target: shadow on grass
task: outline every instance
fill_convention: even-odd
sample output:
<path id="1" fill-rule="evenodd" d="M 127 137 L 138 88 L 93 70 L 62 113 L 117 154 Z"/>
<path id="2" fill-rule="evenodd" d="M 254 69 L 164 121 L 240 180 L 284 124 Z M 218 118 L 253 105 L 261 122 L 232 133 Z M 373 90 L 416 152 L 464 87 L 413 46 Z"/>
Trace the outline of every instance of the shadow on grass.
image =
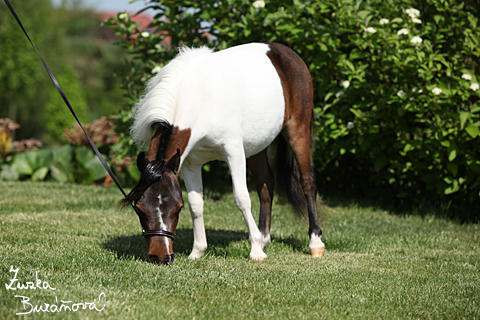
<path id="1" fill-rule="evenodd" d="M 208 244 L 208 248 L 206 254 L 221 257 L 241 257 L 248 258 L 250 250 L 249 236 L 248 233 L 228 230 L 215 230 L 207 229 L 206 232 Z M 101 247 L 117 254 L 118 260 L 128 260 L 132 259 L 146 261 L 147 251 L 146 243 L 142 235 L 132 235 L 128 236 L 119 236 L 108 239 L 101 243 Z M 176 254 L 189 255 L 191 251 L 193 243 L 193 230 L 191 229 L 177 229 L 177 237 L 174 243 L 173 248 Z M 283 238 L 272 236 L 272 240 L 290 248 L 295 251 L 301 253 L 309 253 L 303 242 L 292 236 Z"/>

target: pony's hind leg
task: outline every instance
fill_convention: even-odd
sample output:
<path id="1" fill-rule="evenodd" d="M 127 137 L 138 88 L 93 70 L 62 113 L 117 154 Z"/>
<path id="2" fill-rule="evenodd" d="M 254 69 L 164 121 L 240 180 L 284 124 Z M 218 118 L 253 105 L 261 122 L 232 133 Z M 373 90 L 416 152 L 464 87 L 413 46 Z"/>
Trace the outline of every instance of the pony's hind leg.
<path id="1" fill-rule="evenodd" d="M 246 179 L 246 163 L 245 154 L 242 141 L 240 140 L 235 143 L 232 141 L 224 148 L 225 156 L 232 176 L 233 194 L 236 205 L 243 214 L 249 232 L 251 247 L 250 258 L 253 260 L 263 260 L 267 258 L 267 255 L 263 252 L 262 237 L 253 217 L 251 211 L 251 201 L 248 190 Z"/>
<path id="2" fill-rule="evenodd" d="M 185 165 L 182 169 L 182 174 L 187 190 L 189 207 L 192 219 L 194 237 L 194 241 L 192 251 L 188 258 L 192 259 L 196 259 L 201 257 L 207 248 L 207 242 L 203 216 L 204 206 L 202 187 L 201 165 Z"/>
<path id="3" fill-rule="evenodd" d="M 307 201 L 307 207 L 309 222 L 309 232 L 310 240 L 309 247 L 312 257 L 319 257 L 323 256 L 325 246 L 321 239 L 322 232 L 317 219 L 317 213 L 316 198 L 317 194 L 316 179 L 314 171 L 311 165 L 310 144 L 310 127 L 309 122 L 303 121 L 295 121 L 295 118 L 291 118 L 284 131 L 284 135 L 293 152 L 294 157 L 298 166 L 300 177 L 300 184 Z"/>
<path id="4" fill-rule="evenodd" d="M 268 162 L 267 149 L 266 149 L 261 152 L 247 159 L 247 165 L 254 177 L 256 188 L 260 201 L 259 229 L 262 236 L 261 243 L 263 249 L 270 241 L 271 210 L 272 208 L 273 194 L 275 182 L 274 177 Z"/>

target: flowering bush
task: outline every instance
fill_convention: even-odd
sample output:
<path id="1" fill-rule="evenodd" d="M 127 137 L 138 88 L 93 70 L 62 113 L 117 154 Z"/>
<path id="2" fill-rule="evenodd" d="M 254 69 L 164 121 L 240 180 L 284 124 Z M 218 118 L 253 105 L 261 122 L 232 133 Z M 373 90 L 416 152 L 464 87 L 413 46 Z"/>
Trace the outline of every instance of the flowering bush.
<path id="1" fill-rule="evenodd" d="M 115 126 L 111 121 L 106 119 L 106 117 L 102 117 L 94 121 L 93 123 L 84 125 L 85 130 L 97 147 L 103 146 L 116 143 L 119 139 L 119 138 L 115 131 Z M 90 145 L 83 131 L 80 127 L 78 123 L 75 123 L 71 129 L 65 128 L 61 139 L 68 141 L 67 142 L 72 145 L 81 145 L 88 146 Z"/>
<path id="2" fill-rule="evenodd" d="M 158 13 L 149 28 L 148 37 L 124 12 L 104 23 L 126 38 L 121 44 L 127 48 L 133 57 L 123 83 L 134 105 L 143 89 L 145 81 L 172 58 L 181 43 L 191 46 L 208 45 L 221 49 L 248 42 L 280 42 L 292 48 L 302 57 L 309 67 L 315 85 L 316 143 L 315 159 L 319 185 L 331 190 L 369 189 L 374 196 L 394 199 L 398 202 L 432 201 L 461 206 L 463 212 L 478 212 L 480 185 L 479 135 L 480 131 L 479 72 L 480 43 L 478 31 L 479 6 L 472 2 L 457 3 L 452 0 L 400 1 L 395 0 L 358 2 L 353 0 L 299 1 L 233 1 L 152 0 L 147 5 Z M 126 111 L 121 115 L 127 125 L 130 113 Z M 355 182 L 353 172 L 361 178 Z"/>

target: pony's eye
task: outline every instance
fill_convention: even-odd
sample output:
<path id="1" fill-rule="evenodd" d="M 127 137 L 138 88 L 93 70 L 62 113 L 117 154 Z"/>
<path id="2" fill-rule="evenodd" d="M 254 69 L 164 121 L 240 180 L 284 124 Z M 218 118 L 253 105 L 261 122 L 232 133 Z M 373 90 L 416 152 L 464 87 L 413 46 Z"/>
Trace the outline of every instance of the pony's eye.
<path id="1" fill-rule="evenodd" d="M 177 216 L 179 216 L 180 213 L 183 208 L 183 207 L 184 206 L 180 207 L 181 208 L 177 210 L 175 214 Z"/>

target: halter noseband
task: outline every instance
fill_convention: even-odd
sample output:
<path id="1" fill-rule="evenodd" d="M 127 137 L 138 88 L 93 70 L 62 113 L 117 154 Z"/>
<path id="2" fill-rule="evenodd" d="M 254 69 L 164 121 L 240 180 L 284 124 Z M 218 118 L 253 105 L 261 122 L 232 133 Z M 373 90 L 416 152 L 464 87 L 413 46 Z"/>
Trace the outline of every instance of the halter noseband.
<path id="1" fill-rule="evenodd" d="M 165 230 L 142 230 L 142 236 L 149 236 L 156 235 L 163 236 L 173 239 L 171 240 L 175 240 L 176 236 L 175 233 Z"/>
<path id="2" fill-rule="evenodd" d="M 142 225 L 142 236 L 146 237 L 147 236 L 152 236 L 154 235 L 163 236 L 173 239 L 171 240 L 175 240 L 176 236 L 175 233 L 165 230 L 145 230 Z M 139 215 L 140 217 L 139 213 L 142 213 L 143 215 L 147 215 L 144 212 L 135 205 L 132 205 L 138 216 Z"/>

